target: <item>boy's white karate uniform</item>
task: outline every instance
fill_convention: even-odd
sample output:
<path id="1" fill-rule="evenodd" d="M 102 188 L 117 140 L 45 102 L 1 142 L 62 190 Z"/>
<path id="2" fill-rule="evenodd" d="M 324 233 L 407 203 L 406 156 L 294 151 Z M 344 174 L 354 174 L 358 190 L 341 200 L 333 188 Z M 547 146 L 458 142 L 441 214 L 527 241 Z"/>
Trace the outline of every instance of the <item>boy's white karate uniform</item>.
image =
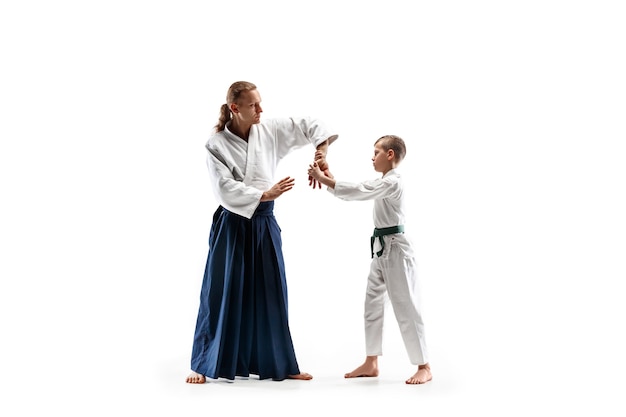
<path id="1" fill-rule="evenodd" d="M 424 325 L 420 309 L 420 295 L 415 256 L 410 239 L 403 232 L 383 236 L 385 246 L 380 257 L 375 254 L 382 248 L 377 237 L 374 242 L 374 253 L 368 278 L 364 309 L 365 338 L 366 342 L 366 356 L 382 356 L 383 325 L 386 296 L 389 297 L 411 363 L 418 366 L 428 362 L 424 331 Z M 373 220 L 375 228 L 379 229 L 401 225 L 405 223 L 404 204 L 404 193 L 402 179 L 399 172 L 395 169 L 390 171 L 381 178 L 360 183 L 337 181 L 334 189 L 328 188 L 329 192 L 344 200 L 374 200 Z"/>

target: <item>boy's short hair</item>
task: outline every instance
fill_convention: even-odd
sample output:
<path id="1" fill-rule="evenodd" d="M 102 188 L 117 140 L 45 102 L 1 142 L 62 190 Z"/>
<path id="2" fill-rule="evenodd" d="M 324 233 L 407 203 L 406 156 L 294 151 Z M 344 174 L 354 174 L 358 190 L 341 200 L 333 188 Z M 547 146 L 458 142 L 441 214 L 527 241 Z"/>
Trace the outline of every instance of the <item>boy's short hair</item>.
<path id="1" fill-rule="evenodd" d="M 396 161 L 399 162 L 403 160 L 406 154 L 406 146 L 404 140 L 398 136 L 394 135 L 385 135 L 376 140 L 374 145 L 379 144 L 386 150 L 392 149 L 395 155 Z"/>

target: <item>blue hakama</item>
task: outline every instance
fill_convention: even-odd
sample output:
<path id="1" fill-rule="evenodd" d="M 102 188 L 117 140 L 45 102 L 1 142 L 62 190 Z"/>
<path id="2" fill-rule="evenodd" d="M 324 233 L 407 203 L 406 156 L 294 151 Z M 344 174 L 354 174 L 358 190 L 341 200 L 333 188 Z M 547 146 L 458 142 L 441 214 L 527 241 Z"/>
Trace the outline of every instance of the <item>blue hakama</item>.
<path id="1" fill-rule="evenodd" d="M 258 375 L 260 379 L 283 380 L 289 376 L 300 373 L 288 324 L 287 286 L 282 248 L 281 231 L 273 214 L 274 201 L 260 203 L 251 220 L 233 213 L 220 206 L 214 214 L 209 239 L 209 249 L 200 298 L 200 303 L 193 344 L 191 364 L 192 370 L 209 378 L 224 378 L 232 380 L 237 376 Z"/>

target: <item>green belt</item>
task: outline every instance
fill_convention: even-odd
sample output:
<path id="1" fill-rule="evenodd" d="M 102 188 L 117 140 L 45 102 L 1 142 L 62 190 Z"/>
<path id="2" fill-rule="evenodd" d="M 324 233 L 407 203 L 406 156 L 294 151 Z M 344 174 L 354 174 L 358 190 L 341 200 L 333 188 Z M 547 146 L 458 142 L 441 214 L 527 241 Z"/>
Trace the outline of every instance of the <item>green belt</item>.
<path id="1" fill-rule="evenodd" d="M 375 228 L 373 235 L 371 238 L 371 257 L 374 258 L 374 251 L 373 247 L 374 247 L 375 238 L 378 237 L 381 244 L 381 250 L 376 253 L 379 258 L 382 254 L 384 249 L 384 243 L 383 236 L 393 234 L 400 233 L 404 233 L 404 228 L 403 224 L 398 226 L 394 226 L 385 228 Z"/>

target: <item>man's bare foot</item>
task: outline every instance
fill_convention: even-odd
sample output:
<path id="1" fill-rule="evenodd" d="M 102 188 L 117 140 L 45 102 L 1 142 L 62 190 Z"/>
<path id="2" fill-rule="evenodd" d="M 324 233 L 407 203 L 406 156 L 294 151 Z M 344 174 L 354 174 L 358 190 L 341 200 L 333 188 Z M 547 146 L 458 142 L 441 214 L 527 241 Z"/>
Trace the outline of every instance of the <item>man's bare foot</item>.
<path id="1" fill-rule="evenodd" d="M 204 375 L 196 373 L 197 372 L 192 372 L 186 379 L 187 384 L 188 383 L 197 384 L 202 384 L 206 382 L 206 379 Z"/>
<path id="2" fill-rule="evenodd" d="M 344 374 L 344 378 L 370 377 L 378 377 L 379 373 L 377 361 L 377 357 L 370 357 L 368 356 L 363 364 L 358 367 L 351 372 Z"/>
<path id="3" fill-rule="evenodd" d="M 419 365 L 417 372 L 413 376 L 406 380 L 406 384 L 423 384 L 431 380 L 432 376 L 431 370 L 429 364 Z"/>
<path id="4" fill-rule="evenodd" d="M 292 375 L 288 375 L 288 379 L 306 380 L 310 380 L 313 378 L 312 375 L 311 375 L 307 373 L 299 373 L 301 374 Z"/>

